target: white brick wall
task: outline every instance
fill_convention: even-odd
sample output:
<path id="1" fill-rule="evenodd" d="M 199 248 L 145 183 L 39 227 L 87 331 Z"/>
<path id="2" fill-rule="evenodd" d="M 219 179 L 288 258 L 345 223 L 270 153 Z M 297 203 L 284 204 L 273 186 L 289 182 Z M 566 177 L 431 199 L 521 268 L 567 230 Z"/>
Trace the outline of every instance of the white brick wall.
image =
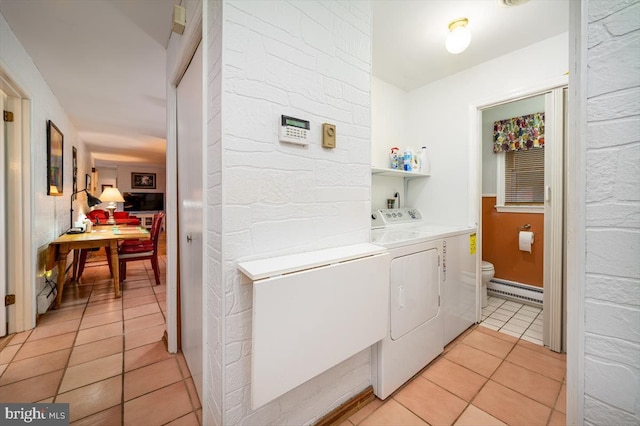
<path id="1" fill-rule="evenodd" d="M 601 425 L 605 424 L 628 425 L 640 423 L 640 264 L 639 260 L 640 237 L 640 2 L 636 0 L 588 0 L 587 104 L 586 227 L 585 334 L 585 378 L 584 416 L 585 424 Z"/>
<path id="2" fill-rule="evenodd" d="M 222 276 L 224 299 L 219 301 L 218 287 L 210 284 L 210 306 L 223 306 L 224 354 L 212 353 L 209 364 L 223 362 L 223 424 L 298 425 L 311 423 L 370 384 L 370 351 L 366 350 L 253 413 L 250 408 L 251 317 L 252 286 L 236 269 L 238 258 L 259 258 L 368 241 L 371 179 L 370 110 L 371 34 L 371 8 L 369 2 L 306 1 L 302 2 L 227 0 L 222 2 L 222 116 L 210 114 L 209 129 L 221 129 L 222 145 L 209 134 L 209 159 L 222 159 L 209 167 L 209 258 L 212 269 Z M 311 121 L 311 138 L 308 148 L 278 143 L 278 128 L 281 113 Z M 337 149 L 329 150 L 321 148 L 321 126 L 324 121 L 337 124 Z M 210 67 L 210 87 L 217 84 L 218 70 Z M 220 385 L 220 378 L 212 377 L 213 386 Z M 219 323 L 221 319 L 212 314 L 210 319 Z M 220 229 L 215 220 L 222 214 Z M 222 255 L 215 250 L 221 242 Z"/>

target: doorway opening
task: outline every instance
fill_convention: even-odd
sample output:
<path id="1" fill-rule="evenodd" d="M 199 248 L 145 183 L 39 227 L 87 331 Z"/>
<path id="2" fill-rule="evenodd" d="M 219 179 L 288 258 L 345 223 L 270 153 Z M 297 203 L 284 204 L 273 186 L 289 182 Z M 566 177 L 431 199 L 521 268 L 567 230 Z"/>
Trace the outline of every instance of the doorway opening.
<path id="1" fill-rule="evenodd" d="M 528 335 L 556 352 L 564 351 L 563 338 L 566 328 L 562 318 L 566 303 L 563 299 L 563 282 L 564 200 L 563 196 L 564 152 L 564 92 L 566 77 L 546 87 L 536 88 L 472 106 L 472 128 L 477 129 L 471 139 L 473 153 L 471 166 L 476 169 L 475 193 L 471 202 L 478 226 L 478 275 L 477 322 L 483 319 L 482 261 L 495 261 L 494 271 L 495 277 L 489 284 L 489 294 L 500 295 L 513 300 L 511 309 L 525 305 L 544 307 L 543 312 L 522 312 L 530 316 L 536 314 L 529 324 L 518 324 L 524 318 L 504 317 L 507 312 L 497 312 L 504 324 L 496 324 L 513 330 L 510 335 L 532 328 Z M 514 156 L 501 152 L 493 153 L 493 123 L 500 120 L 526 116 L 534 113 L 544 113 L 544 154 L 520 158 L 521 164 L 531 167 L 519 189 L 513 170 Z M 532 245 L 521 245 L 520 238 L 532 237 Z M 487 315 L 498 304 L 497 300 L 483 313 Z M 527 203 L 517 202 L 522 195 Z M 489 269 L 486 262 L 484 270 Z"/>

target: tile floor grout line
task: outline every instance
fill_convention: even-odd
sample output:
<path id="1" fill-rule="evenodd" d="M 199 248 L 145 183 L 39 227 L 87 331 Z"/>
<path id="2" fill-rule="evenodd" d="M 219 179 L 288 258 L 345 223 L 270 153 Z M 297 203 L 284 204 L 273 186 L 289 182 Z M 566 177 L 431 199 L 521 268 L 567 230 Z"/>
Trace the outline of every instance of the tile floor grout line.
<path id="1" fill-rule="evenodd" d="M 124 284 L 121 290 L 121 297 L 123 300 L 121 304 L 122 326 L 122 365 L 121 369 L 122 373 L 121 386 L 121 395 L 120 410 L 121 418 L 120 425 L 124 426 L 125 422 L 125 371 L 126 341 L 126 335 L 124 313 Z"/>
<path id="2" fill-rule="evenodd" d="M 491 378 L 493 377 L 500 367 L 506 360 L 506 359 L 513 350 L 517 344 L 517 341 L 516 341 L 508 352 L 502 357 L 500 362 L 494 371 L 490 375 L 473 397 L 469 402 L 469 405 L 472 405 L 475 400 L 476 400 L 478 396 L 488 383 L 492 381 Z M 476 406 L 476 408 L 480 409 L 486 413 L 505 423 L 508 423 L 493 414 L 489 413 L 482 409 Z M 483 350 L 484 353 L 488 353 Z M 480 325 L 478 323 L 478 328 Z M 469 407 L 467 406 L 465 410 Z M 494 338 L 498 339 L 497 337 Z"/>
<path id="3" fill-rule="evenodd" d="M 403 404 L 402 402 L 395 398 L 400 392 L 404 388 L 415 380 L 420 377 L 426 380 L 441 389 L 466 403 L 465 407 L 454 420 L 452 423 L 453 425 L 472 403 L 475 398 L 489 381 L 490 379 L 472 370 L 445 357 L 445 353 L 442 352 L 418 373 L 410 379 L 391 395 L 391 398 L 406 409 L 428 424 L 429 424 L 424 418 Z M 449 361 L 486 379 L 486 380 L 469 402 L 459 396 L 422 375 L 428 369 L 440 359 L 446 359 Z M 479 325 L 477 324 L 470 327 L 453 340 L 462 339 L 453 346 L 456 347 L 463 343 L 464 338 L 476 330 Z M 467 345 L 465 345 L 476 349 L 478 348 Z M 488 353 L 482 350 L 480 350 L 483 352 Z"/>
<path id="4" fill-rule="evenodd" d="M 502 332 L 513 337 L 521 338 L 525 335 L 526 331 L 530 328 L 534 321 L 538 318 L 542 311 L 538 308 L 535 309 L 538 311 L 535 317 L 530 320 L 525 320 L 529 323 L 522 332 L 516 332 L 509 329 L 505 327 L 512 319 L 516 318 L 521 311 L 532 312 L 527 309 L 523 309 L 528 306 L 530 306 L 523 303 L 512 301 L 510 301 L 493 296 L 490 296 L 491 300 L 503 300 L 500 304 L 495 306 L 495 309 L 480 322 L 480 325 L 488 319 L 492 319 L 503 324 L 499 327 L 495 326 L 492 324 L 487 323 L 487 324 L 498 328 L 497 332 Z M 512 313 L 508 320 L 504 321 L 496 318 L 492 318 L 493 313 L 494 314 L 508 302 L 520 305 L 520 307 L 515 311 L 509 311 L 507 308 L 506 310 Z M 516 337 L 512 333 L 520 333 Z M 501 330 L 508 330 L 510 333 L 505 332 Z M 492 305 L 487 304 L 487 307 Z M 487 309 L 486 307 L 481 309 Z M 521 315 L 527 317 L 527 315 Z"/>
<path id="5" fill-rule="evenodd" d="M 562 391 L 563 382 L 561 385 L 556 396 L 554 401 L 553 406 L 550 413 L 546 423 L 548 425 L 551 420 L 551 418 L 553 415 L 554 411 L 558 411 L 555 408 L 558 402 L 558 399 Z"/>
<path id="6" fill-rule="evenodd" d="M 81 324 L 87 309 L 86 303 L 82 311 L 82 315 L 78 324 L 78 327 L 75 331 L 75 335 L 72 343 L 69 349 L 69 353 L 60 379 L 55 390 L 54 397 L 54 402 L 56 402 L 63 382 L 67 371 L 69 367 L 70 358 L 75 346 L 75 343 L 77 340 L 80 329 Z M 90 296 L 93 291 L 93 283 L 91 286 Z M 67 284 L 66 279 L 63 285 L 63 289 Z M 35 326 L 33 330 L 37 329 L 37 322 Z M 71 282 L 71 277 L 68 281 Z"/>
<path id="7" fill-rule="evenodd" d="M 491 375 L 476 394 L 469 404 L 472 405 L 474 400 L 475 400 L 483 388 L 491 381 L 525 397 L 528 399 L 538 403 L 543 406 L 551 409 L 550 416 L 551 416 L 555 410 L 555 406 L 557 403 L 557 399 L 562 389 L 563 382 L 554 379 L 544 375 L 540 374 L 535 371 L 527 369 L 526 367 L 515 364 L 514 365 L 524 368 L 530 371 L 543 377 L 554 381 L 560 383 L 560 387 L 556 396 L 553 403 L 553 407 L 550 407 L 541 402 L 534 399 L 529 396 L 524 394 L 517 390 L 493 380 L 493 378 L 496 373 L 505 362 L 512 363 L 506 359 L 511 353 L 518 345 L 518 342 L 523 339 L 518 338 L 517 342 L 514 342 L 512 347 L 509 351 L 504 357 L 501 362 Z M 549 357 L 548 355 L 540 353 L 538 354 Z M 547 420 L 546 425 L 550 421 L 550 417 Z M 489 353 L 484 351 L 482 352 Z M 488 413 L 492 415 L 494 414 Z"/>
<path id="8" fill-rule="evenodd" d="M 538 403 L 548 408 L 553 412 L 560 390 L 561 392 L 562 382 L 536 372 L 518 364 L 513 363 L 506 359 L 511 353 L 518 345 L 518 342 L 522 339 L 518 339 L 514 344 L 510 351 L 506 354 L 502 361 L 494 371 L 489 378 L 485 384 L 491 381 L 529 399 Z M 554 407 L 550 407 L 539 401 L 534 399 L 527 395 L 526 395 L 519 391 L 492 379 L 495 374 L 498 370 L 505 362 L 509 363 L 528 370 L 540 376 L 554 381 L 560 383 L 560 387 L 556 396 L 553 403 Z M 547 356 L 547 355 L 539 353 L 539 355 Z"/>

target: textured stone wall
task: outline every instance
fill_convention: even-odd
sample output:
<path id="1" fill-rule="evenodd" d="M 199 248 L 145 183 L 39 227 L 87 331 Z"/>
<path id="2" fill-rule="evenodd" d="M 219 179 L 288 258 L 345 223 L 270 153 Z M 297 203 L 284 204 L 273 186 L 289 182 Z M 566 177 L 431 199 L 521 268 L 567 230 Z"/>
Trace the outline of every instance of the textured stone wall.
<path id="1" fill-rule="evenodd" d="M 366 350 L 255 411 L 250 408 L 252 285 L 237 270 L 237 260 L 262 258 L 364 242 L 368 242 L 370 225 L 371 149 L 370 143 L 371 6 L 368 1 L 269 1 L 225 0 L 222 5 L 222 136 L 220 188 L 216 174 L 210 175 L 209 192 L 220 198 L 222 221 L 221 234 L 224 320 L 223 425 L 302 425 L 311 423 L 368 386 L 371 380 L 370 350 Z M 310 146 L 304 147 L 278 142 L 278 134 L 281 114 L 311 121 Z M 337 125 L 337 147 L 332 150 L 321 148 L 321 126 L 325 122 Z M 210 243 L 215 247 L 217 235 L 211 234 Z M 209 162 L 217 161 L 215 153 L 210 153 Z"/>
<path id="2" fill-rule="evenodd" d="M 625 425 L 640 424 L 640 112 L 640 2 L 636 0 L 588 0 L 587 102 L 586 229 L 585 371 L 584 424 L 600 425 L 607 424 Z"/>

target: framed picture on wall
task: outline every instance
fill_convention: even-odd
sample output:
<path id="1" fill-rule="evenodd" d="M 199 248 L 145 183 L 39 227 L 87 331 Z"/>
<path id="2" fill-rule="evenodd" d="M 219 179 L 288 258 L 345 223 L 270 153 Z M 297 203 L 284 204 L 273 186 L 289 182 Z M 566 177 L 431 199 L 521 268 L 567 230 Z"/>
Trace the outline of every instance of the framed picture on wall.
<path id="1" fill-rule="evenodd" d="M 133 172 L 131 175 L 131 189 L 156 189 L 156 173 L 139 173 Z"/>
<path id="2" fill-rule="evenodd" d="M 91 192 L 91 176 L 90 174 L 86 174 L 85 177 L 85 188 Z"/>
<path id="3" fill-rule="evenodd" d="M 72 169 L 73 179 L 72 194 L 74 194 L 78 192 L 77 185 L 77 170 L 78 172 L 77 163 L 77 149 L 74 145 L 74 147 L 72 147 Z M 77 199 L 77 195 L 78 194 L 74 195 L 74 199 Z"/>
<path id="4" fill-rule="evenodd" d="M 51 120 L 47 120 L 47 195 L 56 196 L 63 196 L 63 135 Z"/>
<path id="5" fill-rule="evenodd" d="M 105 192 L 103 191 L 107 188 L 111 188 L 114 186 L 111 184 L 102 184 L 101 187 L 101 192 Z"/>

